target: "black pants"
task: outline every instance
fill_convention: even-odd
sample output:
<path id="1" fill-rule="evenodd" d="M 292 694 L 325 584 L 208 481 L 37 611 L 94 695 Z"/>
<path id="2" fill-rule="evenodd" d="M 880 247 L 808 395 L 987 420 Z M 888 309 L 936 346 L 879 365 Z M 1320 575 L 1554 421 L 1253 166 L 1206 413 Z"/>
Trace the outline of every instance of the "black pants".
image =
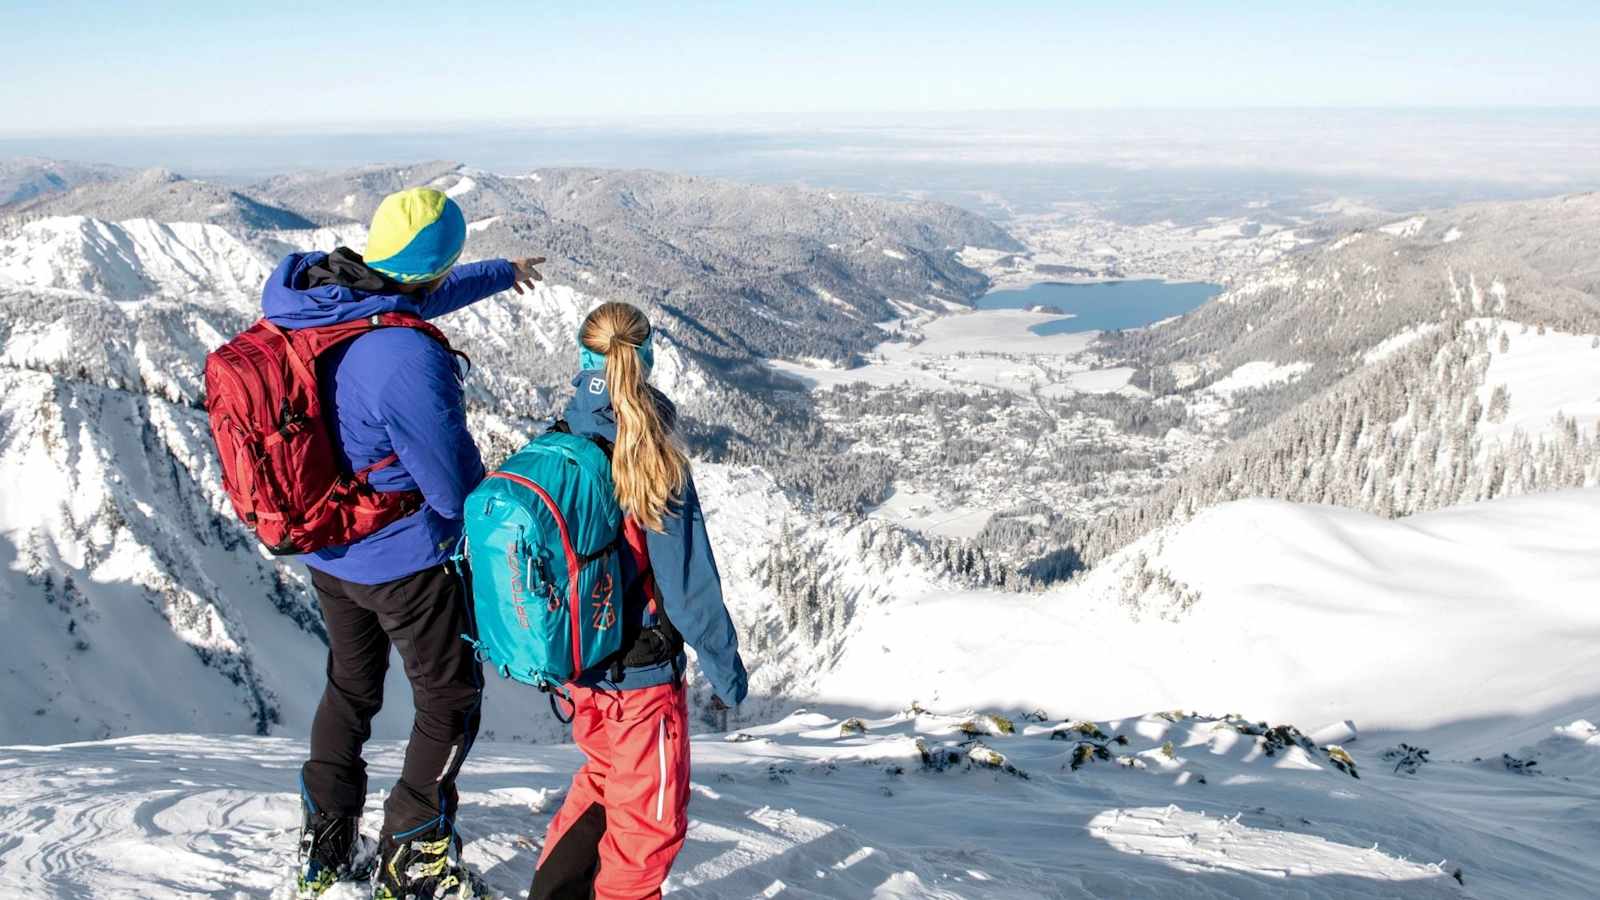
<path id="1" fill-rule="evenodd" d="M 385 804 L 384 834 L 396 835 L 453 820 L 457 801 L 455 779 L 479 729 L 482 686 L 481 666 L 462 634 L 471 634 L 466 595 L 458 575 L 442 566 L 374 586 L 351 583 L 312 569 L 329 639 L 326 688 L 312 724 L 309 760 L 301 771 L 305 798 L 314 810 L 359 817 L 365 802 L 367 779 L 361 749 L 371 735 L 371 721 L 381 708 L 391 645 L 398 650 L 413 692 L 415 717 L 400 778 Z"/>

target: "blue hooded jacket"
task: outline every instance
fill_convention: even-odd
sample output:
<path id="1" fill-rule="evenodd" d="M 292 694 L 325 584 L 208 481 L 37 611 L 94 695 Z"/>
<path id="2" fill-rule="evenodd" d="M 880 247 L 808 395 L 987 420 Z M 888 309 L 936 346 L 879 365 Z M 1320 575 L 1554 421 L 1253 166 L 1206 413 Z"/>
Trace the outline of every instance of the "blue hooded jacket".
<path id="1" fill-rule="evenodd" d="M 747 675 L 739 654 L 737 634 L 724 602 L 720 579 L 693 479 L 690 475 L 682 497 L 672 503 L 663 519 L 663 533 L 646 532 L 647 548 L 659 598 L 671 622 L 696 653 L 702 670 L 715 693 L 730 705 L 741 703 L 747 695 Z M 563 416 L 574 434 L 616 441 L 616 424 L 603 370 L 584 370 L 572 382 L 577 389 Z M 655 666 L 626 669 L 622 684 L 612 685 L 606 669 L 585 672 L 576 682 L 583 685 L 634 689 L 666 684 L 674 678 L 673 660 Z M 625 553 L 624 583 L 632 580 L 631 562 Z M 671 402 L 657 396 L 667 407 L 671 419 Z M 680 656 L 675 665 L 681 670 L 685 660 Z"/>
<path id="2" fill-rule="evenodd" d="M 307 565 L 343 580 L 369 585 L 391 581 L 445 562 L 459 537 L 464 499 L 485 475 L 475 443 L 467 430 L 462 386 L 455 358 L 434 339 L 411 328 L 384 328 L 363 335 L 325 354 L 318 362 L 323 401 L 336 425 L 334 438 L 350 471 L 358 471 L 393 453 L 399 461 L 371 475 L 371 483 L 377 491 L 421 491 L 424 508 L 361 540 L 301 557 Z M 336 283 L 312 284 L 311 269 L 328 265 L 329 253 L 305 253 L 286 256 L 269 278 L 262 294 L 265 317 L 281 327 L 295 329 L 330 325 L 388 312 L 408 312 L 430 320 L 512 287 L 516 269 L 505 259 L 458 265 L 433 292 L 406 294 L 365 290 Z"/>

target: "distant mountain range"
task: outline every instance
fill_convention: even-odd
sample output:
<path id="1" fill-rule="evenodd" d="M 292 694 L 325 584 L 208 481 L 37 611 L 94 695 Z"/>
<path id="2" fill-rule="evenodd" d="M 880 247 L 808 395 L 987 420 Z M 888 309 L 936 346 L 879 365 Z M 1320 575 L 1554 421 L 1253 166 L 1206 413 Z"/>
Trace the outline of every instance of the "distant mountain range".
<path id="1" fill-rule="evenodd" d="M 115 179 L 126 171 L 113 166 L 91 165 L 31 157 L 0 159 L 0 211 L 69 191 L 82 184 Z"/>
<path id="2" fill-rule="evenodd" d="M 242 193 L 206 182 L 191 180 L 165 169 L 149 169 L 121 178 L 89 178 L 67 191 L 44 193 L 12 204 L 14 212 L 26 215 L 43 216 L 74 214 L 112 221 L 142 218 L 166 222 L 195 222 L 247 229 L 294 229 L 315 227 L 310 219 Z"/>

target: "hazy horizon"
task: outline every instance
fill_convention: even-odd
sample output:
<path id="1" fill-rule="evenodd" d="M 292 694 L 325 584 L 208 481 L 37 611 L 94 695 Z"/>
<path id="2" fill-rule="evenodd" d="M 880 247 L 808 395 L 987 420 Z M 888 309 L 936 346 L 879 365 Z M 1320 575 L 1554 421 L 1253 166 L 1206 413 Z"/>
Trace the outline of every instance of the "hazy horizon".
<path id="1" fill-rule="evenodd" d="M 1056 203 L 1110 200 L 1126 211 L 1152 205 L 1202 214 L 1259 201 L 1359 199 L 1397 209 L 1450 205 L 1467 200 L 1546 196 L 1600 188 L 1600 109 L 1433 110 L 1338 109 L 1099 110 L 656 118 L 537 127 L 490 123 L 412 131 L 263 129 L 252 132 L 0 138 L 0 157 L 33 156 L 140 168 L 165 167 L 189 176 L 242 184 L 277 173 L 444 159 L 510 175 L 552 165 L 655 169 L 693 175 L 944 199 L 999 216 L 1042 210 Z"/>

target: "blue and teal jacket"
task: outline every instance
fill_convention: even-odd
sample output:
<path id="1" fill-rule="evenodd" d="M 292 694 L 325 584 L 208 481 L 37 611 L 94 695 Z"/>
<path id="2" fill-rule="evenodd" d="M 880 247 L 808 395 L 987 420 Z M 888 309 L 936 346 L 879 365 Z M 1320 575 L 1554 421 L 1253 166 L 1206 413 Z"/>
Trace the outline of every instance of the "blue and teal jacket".
<path id="1" fill-rule="evenodd" d="M 658 596 L 673 626 L 696 653 L 701 668 L 714 692 L 730 705 L 744 701 L 747 691 L 747 676 L 739 652 L 736 631 L 723 599 L 720 576 L 708 537 L 698 496 L 691 474 L 681 497 L 673 502 L 663 520 L 663 533 L 647 532 L 647 549 Z M 574 434 L 616 441 L 616 425 L 603 370 L 585 370 L 572 382 L 577 390 L 562 416 Z M 602 686 L 626 690 L 670 683 L 686 662 L 681 655 L 677 660 L 667 660 L 653 666 L 626 669 L 621 683 L 611 683 L 609 669 L 600 668 L 583 673 L 576 683 L 590 687 Z M 630 555 L 623 554 L 623 582 L 631 585 L 637 575 Z M 675 415 L 670 402 L 657 393 L 670 421 Z M 641 627 L 654 624 L 648 611 L 640 608 Z"/>
<path id="2" fill-rule="evenodd" d="M 385 328 L 362 335 L 322 356 L 319 375 L 325 407 L 336 424 L 334 438 L 349 471 L 358 471 L 394 453 L 399 461 L 372 474 L 370 483 L 379 491 L 420 491 L 425 505 L 417 512 L 361 540 L 301 557 L 307 565 L 347 581 L 370 585 L 394 580 L 445 562 L 461 535 L 463 500 L 485 475 L 479 452 L 467 429 L 461 377 L 454 357 L 434 339 L 413 329 Z M 512 287 L 516 269 L 505 259 L 458 265 L 435 290 L 425 293 L 399 294 L 392 283 L 366 268 L 355 253 L 342 249 L 333 253 L 292 253 L 278 265 L 263 290 L 264 315 L 278 326 L 295 329 L 331 325 L 388 312 L 408 312 L 430 320 Z"/>

